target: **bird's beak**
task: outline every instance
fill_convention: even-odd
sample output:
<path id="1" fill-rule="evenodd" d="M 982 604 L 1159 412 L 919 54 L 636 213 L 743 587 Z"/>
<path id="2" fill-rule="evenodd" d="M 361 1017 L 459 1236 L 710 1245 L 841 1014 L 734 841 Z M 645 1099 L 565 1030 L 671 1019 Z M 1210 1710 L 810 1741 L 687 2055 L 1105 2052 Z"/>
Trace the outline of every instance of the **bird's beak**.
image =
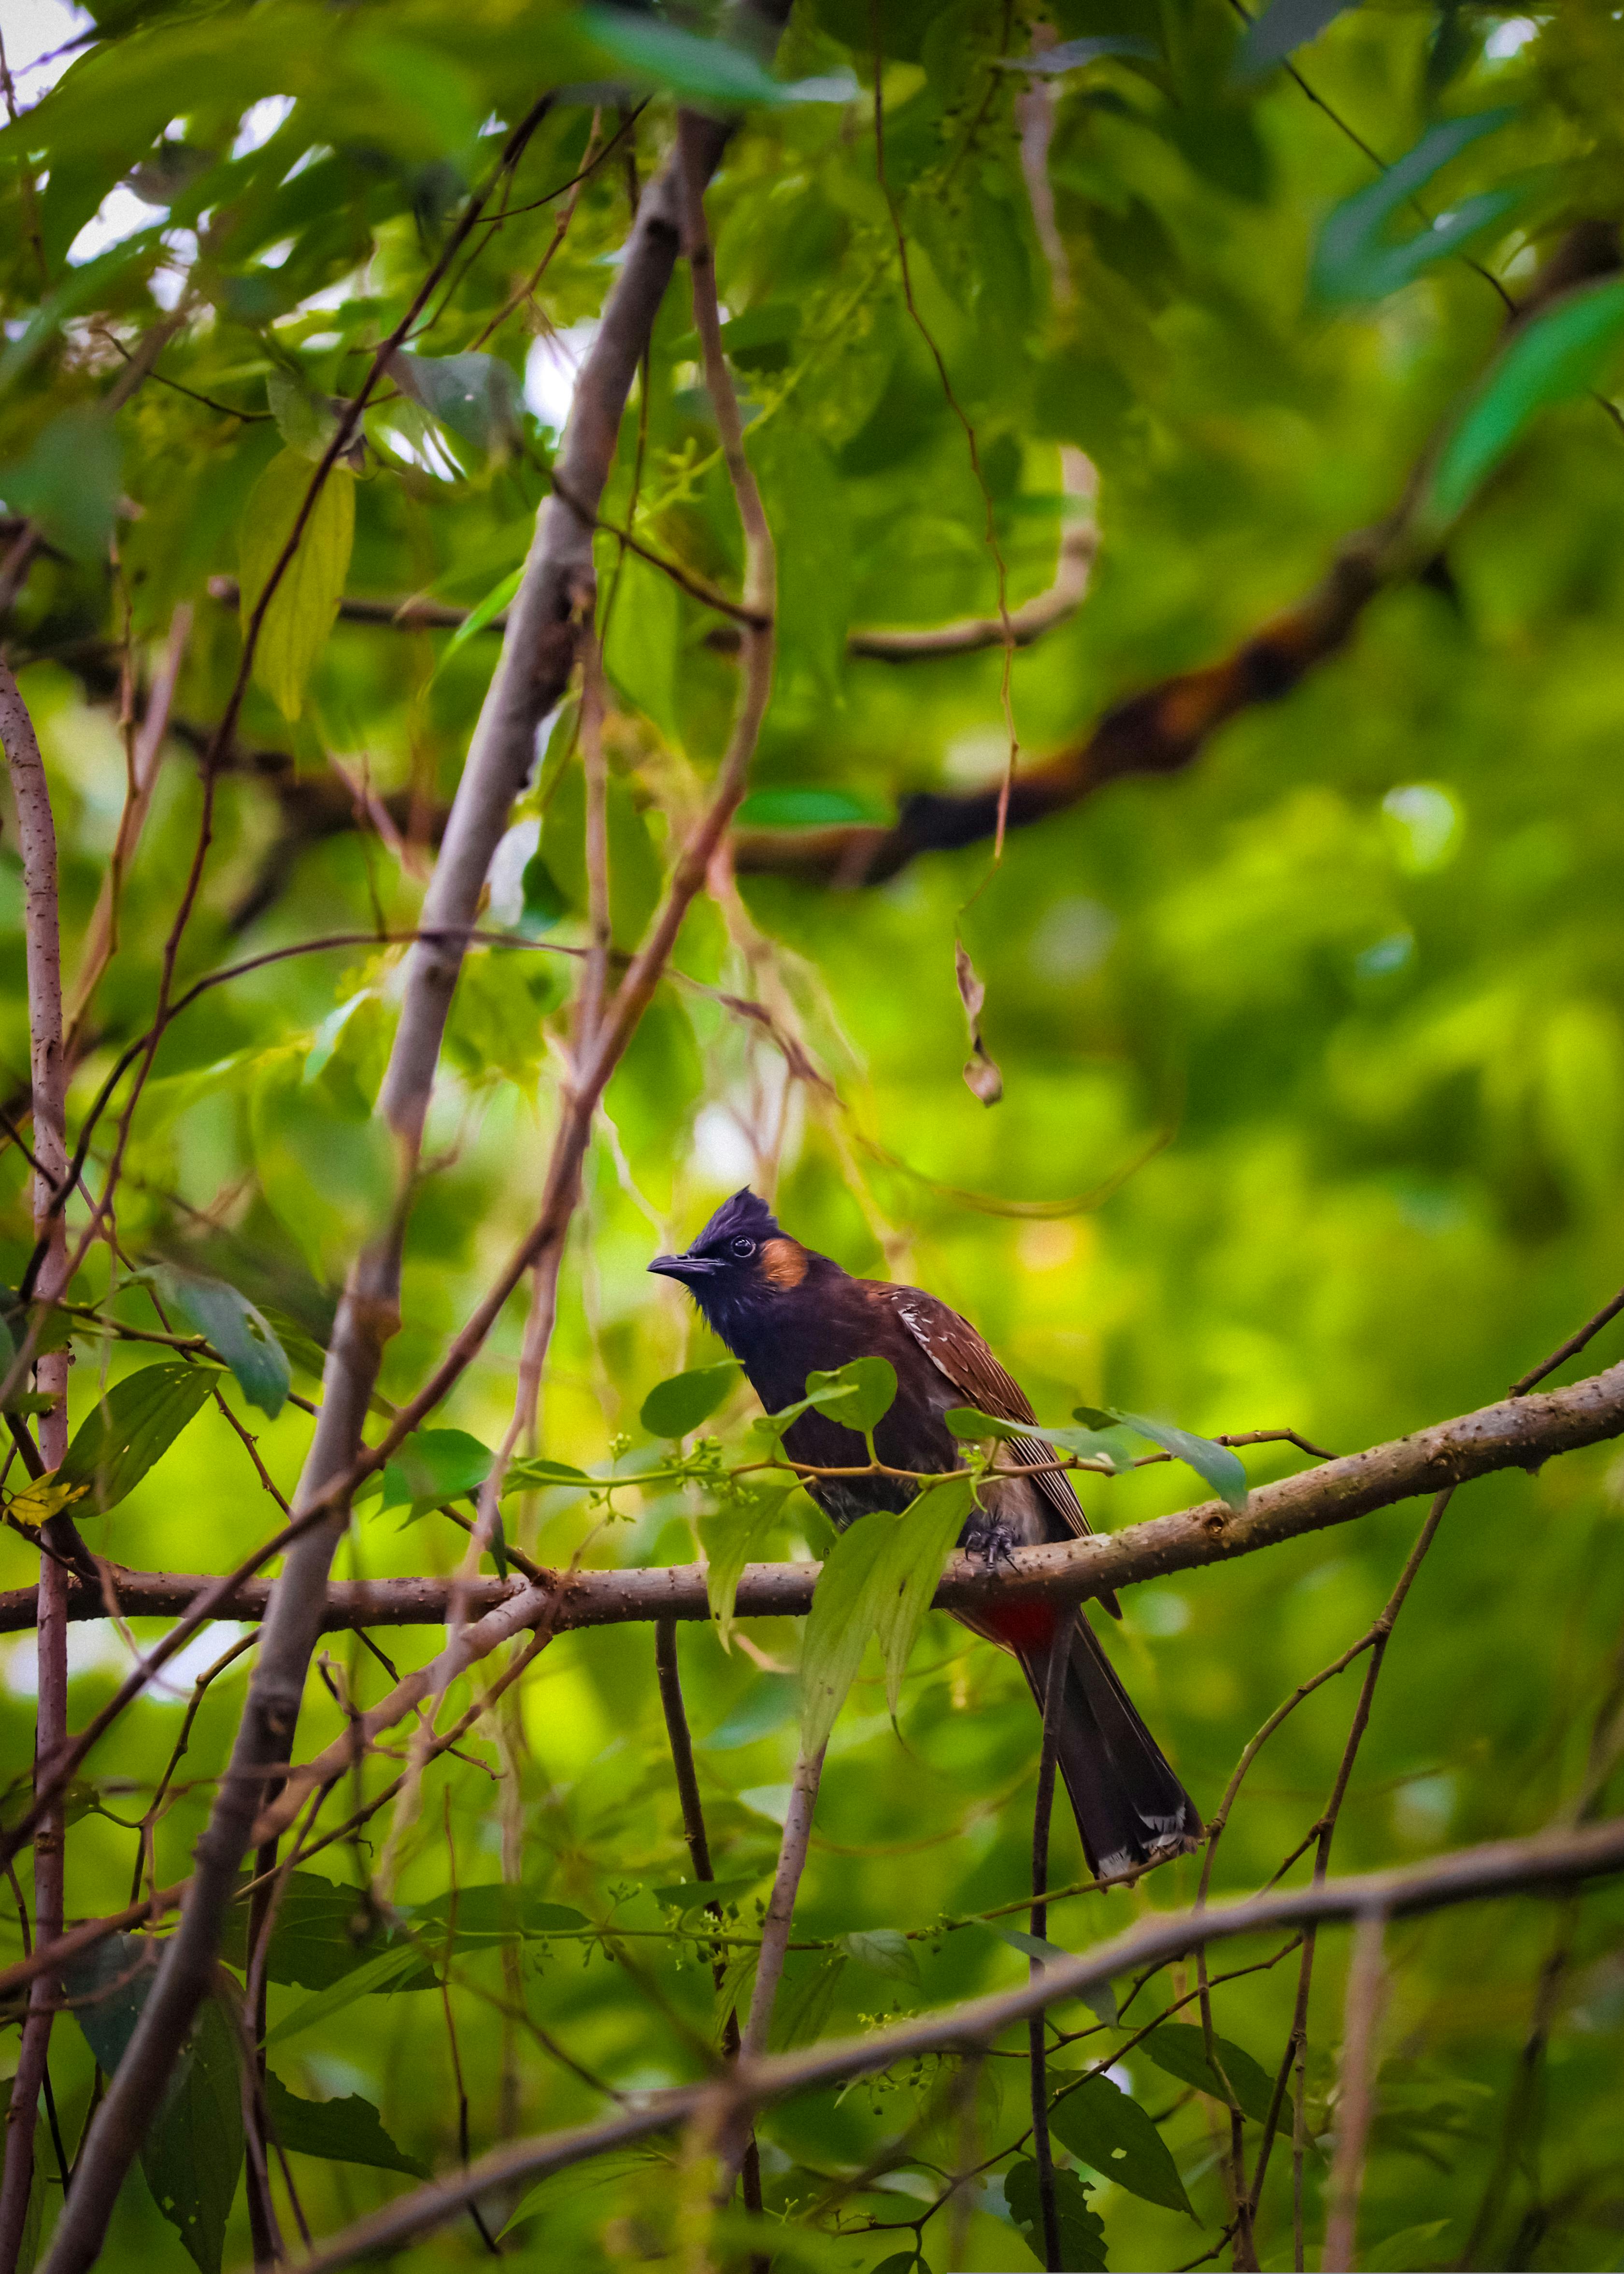
<path id="1" fill-rule="evenodd" d="M 691 1255 L 663 1254 L 652 1260 L 646 1269 L 650 1272 L 685 1282 L 711 1275 L 722 1268 L 716 1259 Z"/>

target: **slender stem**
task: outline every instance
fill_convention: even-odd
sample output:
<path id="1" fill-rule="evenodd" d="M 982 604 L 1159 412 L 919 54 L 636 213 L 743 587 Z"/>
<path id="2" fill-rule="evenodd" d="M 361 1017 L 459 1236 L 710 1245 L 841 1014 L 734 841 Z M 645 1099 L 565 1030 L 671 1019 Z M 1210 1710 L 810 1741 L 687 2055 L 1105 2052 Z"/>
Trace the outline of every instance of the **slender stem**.
<path id="1" fill-rule="evenodd" d="M 772 2014 L 790 1934 L 795 1898 L 807 1858 L 816 1796 L 826 1746 L 811 1755 L 802 1753 L 797 1758 L 772 1889 L 763 1926 L 762 1944 L 748 2017 L 741 2036 L 741 2056 L 752 2060 L 766 2051 Z"/>
<path id="2" fill-rule="evenodd" d="M 1153 1914 L 1080 1956 L 1056 1962 L 1047 1978 L 852 2037 L 823 2041 L 801 2052 L 746 2060 L 731 2080 L 736 2106 L 749 2109 L 934 2052 L 973 2053 L 1035 2010 L 1213 1940 L 1336 1917 L 1410 1916 L 1485 1898 L 1545 1890 L 1624 1868 L 1624 1819 L 1582 1831 L 1497 1843 L 1430 1861 L 1410 1871 L 1368 1875 L 1275 1893 L 1199 1913 Z M 681 2125 L 717 2088 L 709 2079 L 653 2096 L 604 2121 L 508 2144 L 479 2159 L 466 2173 L 443 2175 L 331 2238 L 301 2269 L 301 2274 L 331 2274 L 370 2253 L 395 2249 L 457 2215 L 466 2198 L 538 2177 Z"/>
<path id="3" fill-rule="evenodd" d="M 1383 1947 L 1387 1916 L 1380 1909 L 1360 1914 L 1356 1922 L 1348 1983 L 1335 2155 L 1329 2185 L 1329 2206 L 1322 2265 L 1326 2274 L 1344 2274 L 1354 2266 L 1358 2205 L 1372 2107 L 1376 2042 L 1384 1984 Z"/>
<path id="4" fill-rule="evenodd" d="M 1607 1324 L 1624 1309 L 1624 1289 L 1622 1289 L 1546 1359 L 1522 1376 L 1513 1385 L 1509 1394 L 1514 1397 L 1526 1394 L 1572 1357 L 1575 1355 Z"/>
<path id="5" fill-rule="evenodd" d="M 1031 1934 L 1040 1939 L 1047 1937 L 1049 1848 L 1058 1732 L 1064 1711 L 1069 1653 L 1076 1614 L 1064 1613 L 1056 1621 L 1045 1677 L 1042 1736 L 1033 1827 Z M 1041 2007 L 1027 2021 L 1033 2150 L 1037 2171 L 1046 2268 L 1053 2274 L 1064 2268 L 1049 2132 L 1046 2072 L 1046 2014 Z M 1034 1954 L 1029 1962 L 1029 1978 L 1036 1980 L 1043 1970 L 1043 1961 Z"/>
<path id="6" fill-rule="evenodd" d="M 57 1181 L 65 1175 L 66 1152 L 56 842 L 47 777 L 32 720 L 10 668 L 0 660 L 0 734 L 11 777 L 24 870 L 26 953 L 34 1128 L 34 1215 L 36 1235 L 48 1244 L 38 1289 L 48 1301 L 61 1296 L 65 1285 L 65 1230 L 55 1203 Z M 41 2094 L 49 2089 L 48 2060 L 55 2001 L 49 1977 L 39 1974 L 32 1984 L 10 2101 L 0 2190 L 0 2267 L 14 2266 L 20 2248 L 34 2176 L 34 2142 Z M 38 1587 L 36 1646 L 38 1696 L 34 1765 L 36 1800 L 67 1737 L 68 1552 L 79 1543 L 71 1525 L 59 1517 L 45 1525 Z M 34 1932 L 37 1945 L 49 1945 L 63 1932 L 65 1814 L 61 1799 L 53 1796 L 40 1813 L 34 1830 Z M 30 1471 L 56 1468 L 67 1449 L 68 1352 L 63 1350 L 36 1360 L 38 1389 L 56 1401 L 41 1418 L 37 1454 L 21 1429 L 18 1443 Z"/>
<path id="7" fill-rule="evenodd" d="M 656 1625 L 656 1659 L 658 1680 L 672 1754 L 690 1863 L 696 1882 L 709 1883 L 714 1876 L 680 1682 L 675 1622 L 666 1617 Z M 745 2144 L 741 2176 L 746 2209 L 759 2212 L 762 2207 L 759 2150 L 753 2131 Z M 736 2012 L 730 2005 L 722 2022 L 723 2052 L 735 2060 L 741 2047 Z M 713 1961 L 713 1978 L 718 1994 L 726 1983 L 726 1962 L 719 1954 Z M 710 1901 L 705 1908 L 720 1927 L 723 1916 L 721 1904 Z"/>

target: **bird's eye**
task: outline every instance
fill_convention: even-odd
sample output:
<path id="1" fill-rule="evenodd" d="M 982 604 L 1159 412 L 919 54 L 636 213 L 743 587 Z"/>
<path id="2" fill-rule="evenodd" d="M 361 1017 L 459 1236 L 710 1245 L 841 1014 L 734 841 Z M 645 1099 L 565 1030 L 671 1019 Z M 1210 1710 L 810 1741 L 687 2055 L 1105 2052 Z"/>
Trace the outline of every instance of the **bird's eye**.
<path id="1" fill-rule="evenodd" d="M 756 1244 L 754 1239 L 747 1236 L 739 1236 L 731 1242 L 731 1251 L 733 1256 L 741 1260 L 748 1259 L 755 1254 Z"/>

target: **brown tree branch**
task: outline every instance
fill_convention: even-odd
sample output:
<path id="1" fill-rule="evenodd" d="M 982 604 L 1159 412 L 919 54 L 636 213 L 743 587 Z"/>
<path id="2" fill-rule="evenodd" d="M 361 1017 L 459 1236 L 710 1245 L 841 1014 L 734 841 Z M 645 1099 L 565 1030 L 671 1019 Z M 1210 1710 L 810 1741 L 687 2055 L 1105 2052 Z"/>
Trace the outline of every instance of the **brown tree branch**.
<path id="1" fill-rule="evenodd" d="M 1252 1491 L 1244 1512 L 1213 1501 L 1117 1530 L 1042 1547 L 1017 1549 L 996 1571 L 961 1554 L 951 1558 L 933 1600 L 939 1609 L 967 1609 L 992 1597 L 1092 1597 L 1145 1580 L 1232 1559 L 1500 1469 L 1536 1470 L 1553 1457 L 1624 1434 L 1624 1363 L 1557 1391 L 1507 1400 Z M 557 1630 L 661 1619 L 709 1620 L 710 1613 L 703 1564 L 575 1572 L 560 1582 Z M 132 1616 L 184 1614 L 205 1591 L 220 1590 L 207 1615 L 250 1620 L 265 1615 L 267 1583 L 247 1578 L 228 1591 L 217 1578 L 199 1575 L 131 1572 L 110 1567 L 108 1584 L 121 1611 Z M 323 1627 L 444 1624 L 451 1583 L 432 1577 L 328 1585 Z M 799 1616 L 808 1610 L 820 1565 L 784 1563 L 747 1565 L 737 1590 L 739 1616 Z M 0 1593 L 0 1632 L 23 1630 L 35 1623 L 34 1589 Z M 468 1586 L 470 1613 L 492 1608 L 519 1593 L 521 1581 L 481 1578 Z M 101 1593 L 74 1580 L 67 1598 L 70 1620 L 107 1615 Z"/>
<path id="2" fill-rule="evenodd" d="M 737 2107 L 747 2110 L 928 2053 L 981 2048 L 1043 2006 L 1078 1997 L 1131 1971 L 1185 1954 L 1199 1944 L 1348 1917 L 1416 1916 L 1459 1904 L 1523 1893 L 1544 1893 L 1624 1870 L 1624 1818 L 1598 1826 L 1459 1850 L 1410 1870 L 1355 1877 L 1251 1898 L 1214 1909 L 1154 1915 L 1079 1956 L 1056 1962 L 1032 1982 L 864 2035 L 743 2063 L 728 2080 Z M 509 2144 L 452 2176 L 414 2190 L 335 2236 L 304 2263 L 301 2274 L 331 2274 L 366 2255 L 392 2250 L 457 2215 L 464 2202 L 489 2190 L 528 2180 L 680 2125 L 718 2093 L 718 2079 L 711 2079 L 651 2097 L 643 2106 L 598 2123 Z"/>
<path id="3" fill-rule="evenodd" d="M 1320 587 L 1301 606 L 1277 619 L 1221 662 L 1173 677 L 1113 708 L 1083 742 L 1014 776 L 1009 789 L 1007 827 L 1026 827 L 1052 817 L 1121 777 L 1174 773 L 1189 766 L 1217 728 L 1247 707 L 1284 697 L 1312 668 L 1342 648 L 1366 604 L 1377 591 L 1416 566 L 1398 521 L 1350 540 Z M 893 825 L 846 824 L 805 830 L 743 829 L 732 840 L 735 868 L 741 875 L 778 874 L 846 888 L 883 882 L 923 854 L 959 848 L 993 838 L 997 827 L 1001 782 L 962 793 L 920 792 L 906 800 Z"/>
<path id="4" fill-rule="evenodd" d="M 1327 2274 L 1346 2274 L 1355 2264 L 1357 2212 L 1372 2111 L 1376 2045 L 1384 1980 L 1383 1949 L 1386 1914 L 1379 1906 L 1357 1913 L 1346 1991 L 1345 2016 L 1337 2112 L 1335 2150 L 1329 2185 L 1327 2221 L 1321 2264 Z"/>
<path id="5" fill-rule="evenodd" d="M 30 1075 L 34 1103 L 33 1206 L 36 1234 L 47 1243 L 37 1286 L 43 1298 L 55 1301 L 65 1290 L 65 1228 L 55 1200 L 65 1170 L 65 1062 L 64 1051 L 56 841 L 47 778 L 34 725 L 11 670 L 0 661 L 0 735 L 11 782 L 24 870 L 26 980 L 30 1021 Z M 10 2099 L 0 2189 L 0 2267 L 16 2264 L 34 2181 L 34 2144 L 40 2095 L 49 2088 L 48 2059 L 54 2010 L 53 1986 L 45 1976 L 34 1981 Z M 67 1736 L 67 1559 L 79 1546 L 71 1524 L 59 1517 L 44 1528 L 37 1595 L 38 1707 L 34 1758 L 35 1788 Z M 63 1926 L 66 1813 L 59 1797 L 43 1810 L 34 1833 L 34 1932 L 41 1945 L 59 1937 Z M 34 1368 L 38 1389 L 56 1402 L 40 1419 L 37 1456 L 20 1426 L 17 1442 L 31 1471 L 56 1468 L 66 1454 L 69 1352 L 64 1350 L 39 1359 Z"/>

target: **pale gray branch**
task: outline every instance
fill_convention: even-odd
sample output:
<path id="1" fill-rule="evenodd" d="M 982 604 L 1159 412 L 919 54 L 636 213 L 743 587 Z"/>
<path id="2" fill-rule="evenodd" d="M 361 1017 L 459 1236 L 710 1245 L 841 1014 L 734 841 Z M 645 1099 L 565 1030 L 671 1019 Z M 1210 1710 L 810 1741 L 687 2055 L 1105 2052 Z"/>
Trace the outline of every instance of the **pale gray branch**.
<path id="1" fill-rule="evenodd" d="M 741 2113 L 801 2091 L 829 2085 L 928 2053 L 981 2048 L 1035 2011 L 1077 1997 L 1132 1972 L 1186 1954 L 1199 1945 L 1348 1916 L 1407 1916 L 1487 1898 L 1552 1890 L 1624 1869 L 1624 1818 L 1584 1830 L 1499 1842 L 1458 1851 L 1410 1870 L 1356 1877 L 1273 1893 L 1213 1909 L 1153 1916 L 1081 1955 L 1051 1963 L 1032 1982 L 868 2034 L 741 2064 L 729 2081 Z M 355 2223 L 304 2261 L 300 2274 L 330 2274 L 365 2255 L 393 2249 L 447 2221 L 471 2198 L 579 2163 L 619 2145 L 675 2127 L 716 2095 L 718 2082 L 712 2080 L 650 2097 L 646 2105 L 596 2124 L 510 2144 Z"/>

